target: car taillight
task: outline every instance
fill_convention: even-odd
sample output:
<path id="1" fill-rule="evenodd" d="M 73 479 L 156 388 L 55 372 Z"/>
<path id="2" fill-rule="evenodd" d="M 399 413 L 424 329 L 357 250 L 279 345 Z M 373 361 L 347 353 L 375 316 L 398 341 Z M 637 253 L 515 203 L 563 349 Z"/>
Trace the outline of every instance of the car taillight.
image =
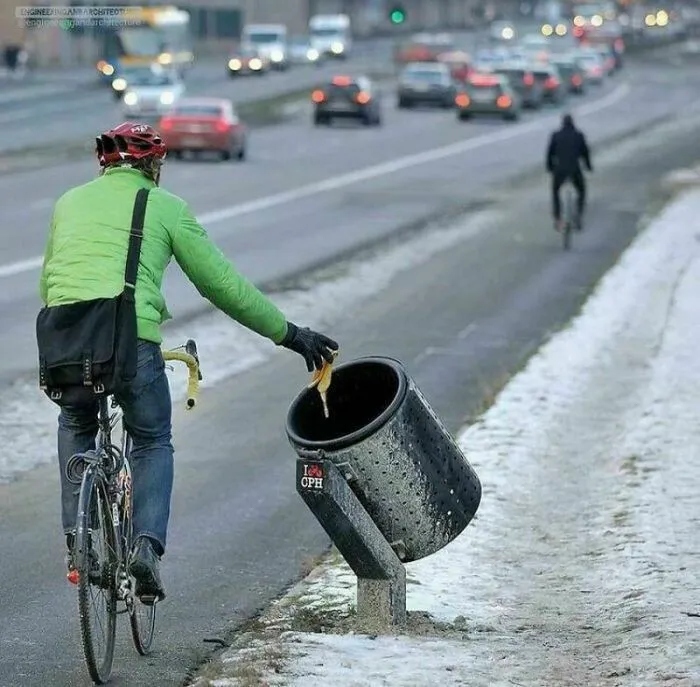
<path id="1" fill-rule="evenodd" d="M 582 84 L 582 80 L 580 76 L 576 74 L 572 76 L 571 80 L 573 85 L 575 86 L 579 86 Z"/>
<path id="2" fill-rule="evenodd" d="M 525 85 L 530 86 L 534 85 L 535 79 L 534 80 L 534 75 L 530 74 L 525 74 L 524 78 L 523 76 L 523 81 Z"/>
<path id="3" fill-rule="evenodd" d="M 507 108 L 511 106 L 513 100 L 509 96 L 505 95 L 500 95 L 497 99 L 496 103 L 498 108 Z"/>
<path id="4" fill-rule="evenodd" d="M 470 99 L 468 95 L 464 94 L 458 94 L 455 99 L 456 105 L 460 107 L 467 107 L 470 103 Z"/>
<path id="5" fill-rule="evenodd" d="M 231 127 L 230 123 L 224 120 L 217 120 L 215 124 L 215 128 L 217 132 L 222 133 L 229 131 Z"/>
<path id="6" fill-rule="evenodd" d="M 159 126 L 160 130 L 168 130 L 173 128 L 173 120 L 170 118 L 166 117 L 161 119 Z"/>
<path id="7" fill-rule="evenodd" d="M 546 80 L 545 83 L 545 87 L 549 89 L 553 89 L 559 86 L 559 80 L 554 77 L 549 76 Z"/>
<path id="8" fill-rule="evenodd" d="M 326 97 L 324 92 L 321 90 L 316 90 L 312 92 L 311 98 L 314 103 L 320 103 L 324 101 Z"/>
<path id="9" fill-rule="evenodd" d="M 371 98 L 369 94 L 363 91 L 360 91 L 356 96 L 356 102 L 359 104 L 363 105 L 369 103 Z"/>

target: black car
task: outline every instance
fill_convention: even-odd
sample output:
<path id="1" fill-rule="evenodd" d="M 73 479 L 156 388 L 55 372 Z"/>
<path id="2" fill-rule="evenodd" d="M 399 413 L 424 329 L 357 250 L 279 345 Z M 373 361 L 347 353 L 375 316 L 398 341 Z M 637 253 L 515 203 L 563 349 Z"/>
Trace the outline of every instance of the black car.
<path id="1" fill-rule="evenodd" d="M 505 65 L 494 68 L 493 72 L 507 77 L 512 87 L 520 97 L 524 108 L 536 109 L 542 106 L 544 95 L 543 85 L 535 79 L 534 72 L 526 67 L 518 65 Z"/>
<path id="2" fill-rule="evenodd" d="M 586 83 L 586 76 L 585 71 L 573 56 L 556 55 L 552 57 L 551 61 L 557 68 L 562 80 L 569 92 L 577 94 L 584 94 Z"/>
<path id="3" fill-rule="evenodd" d="M 316 126 L 331 124 L 334 119 L 356 119 L 368 126 L 377 126 L 381 124 L 381 107 L 379 94 L 377 89 L 367 77 L 360 77 L 336 76 L 327 84 L 313 91 L 312 96 L 312 101 L 314 105 L 313 121 Z"/>
<path id="4" fill-rule="evenodd" d="M 562 81 L 561 75 L 557 67 L 551 63 L 547 65 L 538 65 L 533 68 L 533 72 L 536 82 L 542 85 L 544 96 L 544 101 L 550 103 L 559 104 L 565 100 L 568 91 Z"/>
<path id="5" fill-rule="evenodd" d="M 418 62 L 408 64 L 403 70 L 399 78 L 397 97 L 397 107 L 402 108 L 408 108 L 418 104 L 429 104 L 449 108 L 453 107 L 457 90 L 449 65 L 438 62 Z"/>

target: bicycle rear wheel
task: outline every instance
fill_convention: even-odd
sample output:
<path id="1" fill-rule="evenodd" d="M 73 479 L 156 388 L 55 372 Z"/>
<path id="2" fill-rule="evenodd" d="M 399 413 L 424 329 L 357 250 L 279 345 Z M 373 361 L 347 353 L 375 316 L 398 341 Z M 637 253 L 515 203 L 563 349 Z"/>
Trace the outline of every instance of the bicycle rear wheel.
<path id="1" fill-rule="evenodd" d="M 110 505 L 106 490 L 106 485 L 95 466 L 90 466 L 84 471 L 79 500 L 74 561 L 79 574 L 78 593 L 80 624 L 84 655 L 90 676 L 97 685 L 106 683 L 111 673 L 114 653 L 117 611 L 117 592 L 116 573 L 117 561 L 115 536 Z"/>
<path id="2" fill-rule="evenodd" d="M 571 246 L 571 236 L 575 219 L 575 214 L 574 202 L 575 202 L 573 189 L 567 184 L 564 197 L 564 224 L 562 232 L 563 250 L 569 250 Z"/>

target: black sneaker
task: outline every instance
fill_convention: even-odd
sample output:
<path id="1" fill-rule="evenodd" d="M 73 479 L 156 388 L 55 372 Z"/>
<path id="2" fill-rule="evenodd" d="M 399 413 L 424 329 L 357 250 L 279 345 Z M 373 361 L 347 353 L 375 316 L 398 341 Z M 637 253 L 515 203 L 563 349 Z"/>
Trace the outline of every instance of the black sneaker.
<path id="1" fill-rule="evenodd" d="M 136 579 L 135 595 L 145 604 L 150 605 L 165 598 L 165 592 L 162 585 L 159 569 L 159 558 L 154 549 L 152 543 L 148 537 L 143 536 L 138 538 L 133 548 L 129 565 L 129 573 Z"/>

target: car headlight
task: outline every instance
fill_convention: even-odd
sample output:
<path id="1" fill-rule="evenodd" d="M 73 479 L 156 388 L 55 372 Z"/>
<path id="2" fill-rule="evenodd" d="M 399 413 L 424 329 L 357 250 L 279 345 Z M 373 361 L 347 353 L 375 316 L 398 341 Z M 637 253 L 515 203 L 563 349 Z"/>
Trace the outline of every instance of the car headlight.
<path id="1" fill-rule="evenodd" d="M 513 29 L 510 27 L 504 27 L 501 33 L 502 38 L 506 40 L 510 40 L 514 38 L 515 33 Z"/>
<path id="2" fill-rule="evenodd" d="M 276 50 L 272 51 L 270 56 L 271 60 L 275 62 L 279 62 L 283 61 L 284 57 L 284 53 L 280 50 Z"/>
<path id="3" fill-rule="evenodd" d="M 127 83 L 125 79 L 121 78 L 117 78 L 112 82 L 112 86 L 115 91 L 120 92 L 124 91 L 127 87 Z"/>
<path id="4" fill-rule="evenodd" d="M 136 94 L 132 92 L 128 92 L 130 93 L 126 93 L 123 100 L 126 105 L 131 106 L 135 105 L 138 102 L 138 98 Z"/>
<path id="5" fill-rule="evenodd" d="M 339 54 L 343 52 L 344 50 L 344 45 L 339 42 L 335 42 L 331 44 L 331 51 L 335 54 Z"/>
<path id="6" fill-rule="evenodd" d="M 252 70 L 258 70 L 262 68 L 262 62 L 259 58 L 254 58 L 249 61 L 249 65 Z"/>
<path id="7" fill-rule="evenodd" d="M 172 55 L 169 53 L 161 53 L 158 57 L 158 63 L 161 65 L 168 65 L 172 63 Z"/>
<path id="8" fill-rule="evenodd" d="M 319 59 L 320 55 L 319 51 L 313 48 L 312 48 L 308 50 L 306 54 L 309 61 L 315 61 Z"/>
<path id="9" fill-rule="evenodd" d="M 241 69 L 242 65 L 241 61 L 238 59 L 231 59 L 228 64 L 229 68 L 234 71 L 237 70 Z"/>
<path id="10" fill-rule="evenodd" d="M 170 92 L 165 92 L 160 95 L 160 103 L 164 105 L 172 105 L 175 99 L 174 93 Z"/>

